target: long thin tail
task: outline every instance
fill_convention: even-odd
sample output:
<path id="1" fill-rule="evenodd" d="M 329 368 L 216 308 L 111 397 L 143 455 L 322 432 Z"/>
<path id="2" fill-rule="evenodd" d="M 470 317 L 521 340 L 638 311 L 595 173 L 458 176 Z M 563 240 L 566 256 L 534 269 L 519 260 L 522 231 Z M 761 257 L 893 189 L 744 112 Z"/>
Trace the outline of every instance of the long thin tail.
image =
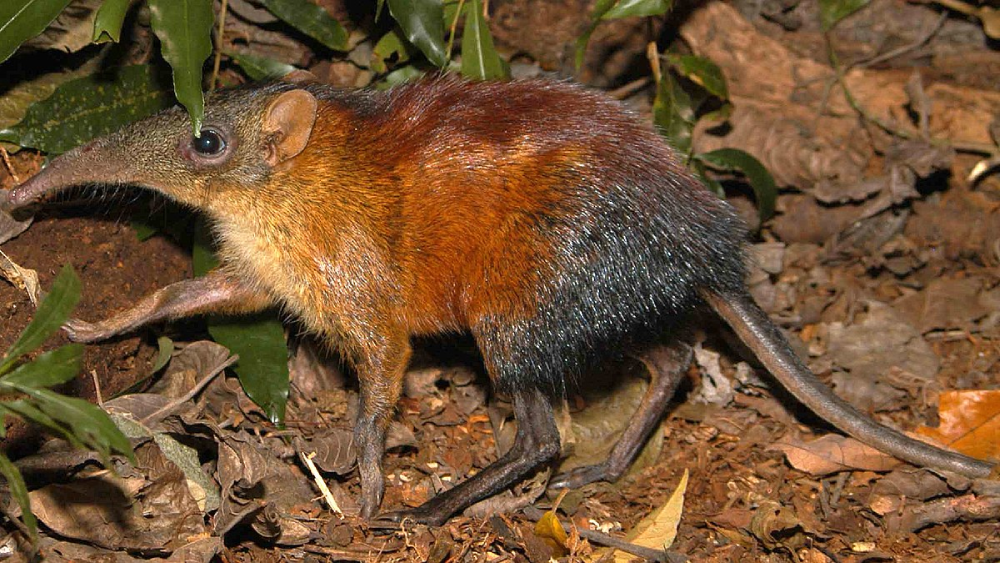
<path id="1" fill-rule="evenodd" d="M 994 468 L 990 463 L 938 448 L 909 437 L 866 416 L 838 396 L 809 370 L 793 351 L 779 330 L 746 292 L 718 294 L 703 290 L 702 297 L 756 355 L 759 360 L 795 397 L 816 414 L 845 433 L 878 450 L 915 465 L 949 471 L 975 478 L 988 476 Z"/>

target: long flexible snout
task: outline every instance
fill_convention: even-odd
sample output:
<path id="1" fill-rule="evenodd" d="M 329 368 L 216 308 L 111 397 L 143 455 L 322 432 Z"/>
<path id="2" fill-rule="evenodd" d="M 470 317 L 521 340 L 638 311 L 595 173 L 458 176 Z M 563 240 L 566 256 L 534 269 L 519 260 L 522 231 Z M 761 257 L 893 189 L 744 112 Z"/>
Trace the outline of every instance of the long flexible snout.
<path id="1" fill-rule="evenodd" d="M 115 179 L 120 168 L 113 163 L 113 159 L 94 157 L 98 153 L 99 141 L 95 141 L 64 154 L 54 159 L 42 170 L 21 184 L 6 192 L 0 192 L 0 210 L 9 213 L 29 205 L 69 187 L 89 183 L 106 183 Z"/>

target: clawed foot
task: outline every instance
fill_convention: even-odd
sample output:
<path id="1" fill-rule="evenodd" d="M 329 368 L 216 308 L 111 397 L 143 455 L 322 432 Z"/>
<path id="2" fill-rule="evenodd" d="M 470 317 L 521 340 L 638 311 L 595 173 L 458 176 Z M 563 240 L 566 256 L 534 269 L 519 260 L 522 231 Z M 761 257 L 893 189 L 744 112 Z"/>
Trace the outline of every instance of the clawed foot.
<path id="1" fill-rule="evenodd" d="M 557 475 L 551 479 L 548 485 L 551 488 L 562 488 L 575 489 L 596 481 L 608 481 L 608 466 L 606 462 L 592 465 L 578 467 L 563 473 Z"/>
<path id="2" fill-rule="evenodd" d="M 114 334 L 101 328 L 99 324 L 92 323 L 78 319 L 70 319 L 62 327 L 71 341 L 81 343 L 91 343 L 103 340 Z"/>

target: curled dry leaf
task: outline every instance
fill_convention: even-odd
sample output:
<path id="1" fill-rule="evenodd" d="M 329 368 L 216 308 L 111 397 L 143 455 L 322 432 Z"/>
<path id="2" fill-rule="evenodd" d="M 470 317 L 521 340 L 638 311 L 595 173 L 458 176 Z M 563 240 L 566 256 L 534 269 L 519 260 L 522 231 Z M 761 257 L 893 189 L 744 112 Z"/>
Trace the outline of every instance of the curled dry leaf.
<path id="1" fill-rule="evenodd" d="M 41 290 L 36 271 L 20 267 L 10 259 L 7 255 L 0 251 L 0 276 L 12 283 L 14 286 L 26 293 L 33 304 L 36 306 L 41 296 Z"/>
<path id="2" fill-rule="evenodd" d="M 279 543 L 294 544 L 301 539 L 301 525 L 293 518 L 302 508 L 315 506 L 313 493 L 307 477 L 280 458 L 279 452 L 265 446 L 270 442 L 263 442 L 242 430 L 238 433 L 225 436 L 219 446 L 219 459 L 217 467 L 217 478 L 221 487 L 223 500 L 216 521 L 216 530 L 228 530 L 238 522 L 247 519 L 257 533 L 268 539 Z"/>
<path id="3" fill-rule="evenodd" d="M 203 515 L 191 493 L 184 474 L 164 456 L 156 444 L 148 442 L 136 449 L 138 476 L 120 477 L 113 472 L 104 472 L 96 476 L 66 484 L 50 485 L 29 493 L 37 517 L 47 526 L 63 536 L 85 541 L 109 549 L 118 549 L 169 552 L 187 545 L 189 541 L 207 533 Z"/>

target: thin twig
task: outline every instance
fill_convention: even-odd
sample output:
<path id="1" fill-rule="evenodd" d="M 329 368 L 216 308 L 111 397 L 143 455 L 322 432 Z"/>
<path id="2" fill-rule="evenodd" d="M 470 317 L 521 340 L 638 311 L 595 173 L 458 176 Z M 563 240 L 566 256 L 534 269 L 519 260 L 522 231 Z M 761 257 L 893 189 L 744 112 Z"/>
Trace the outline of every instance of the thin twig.
<path id="1" fill-rule="evenodd" d="M 849 66 L 849 69 L 856 68 L 866 68 L 892 59 L 901 56 L 922 46 L 928 42 L 932 37 L 938 33 L 947 19 L 948 14 L 944 11 L 937 21 L 928 32 L 909 45 L 902 46 L 882 54 L 877 55 L 870 59 L 863 61 L 856 62 Z"/>
<path id="2" fill-rule="evenodd" d="M 0 146 L 0 158 L 8 171 L 15 184 L 20 184 L 21 182 L 19 177 L 15 171 L 10 161 L 8 152 L 4 147 Z"/>
<path id="3" fill-rule="evenodd" d="M 643 76 L 626 84 L 608 92 L 608 95 L 616 99 L 621 100 L 625 99 L 648 85 L 651 80 L 651 76 Z"/>
<path id="4" fill-rule="evenodd" d="M 580 536 L 594 543 L 623 551 L 653 561 L 673 563 L 679 563 L 688 561 L 687 557 L 670 551 L 654 549 L 637 545 L 601 532 L 584 528 L 578 528 Z M 524 514 L 534 521 L 540 520 L 544 513 L 531 505 L 523 509 Z"/>
<path id="5" fill-rule="evenodd" d="M 446 52 L 446 58 L 450 60 L 451 59 L 457 25 L 465 0 L 459 0 L 459 3 L 453 21 L 451 22 Z"/>
<path id="6" fill-rule="evenodd" d="M 201 380 L 187 393 L 183 396 L 178 398 L 144 418 L 140 421 L 147 426 L 169 415 L 180 406 L 193 398 L 219 374 L 238 361 L 239 356 L 234 354 L 220 364 Z"/>
<path id="7" fill-rule="evenodd" d="M 95 391 L 95 396 L 96 402 L 98 406 L 103 408 L 104 401 L 103 400 L 100 382 L 96 370 L 91 370 L 91 375 L 94 383 Z"/>
<path id="8" fill-rule="evenodd" d="M 343 517 L 343 512 L 312 460 L 316 456 L 316 452 L 308 452 L 310 453 L 299 452 L 299 455 L 311 473 L 316 484 L 331 510 L 338 516 Z"/>
<path id="9" fill-rule="evenodd" d="M 210 82 L 209 92 L 215 91 L 220 67 L 221 58 L 224 44 L 224 33 L 225 29 L 224 24 L 227 12 L 228 0 L 221 0 L 221 4 L 218 28 L 216 36 L 215 53 L 213 64 L 213 69 Z"/>

